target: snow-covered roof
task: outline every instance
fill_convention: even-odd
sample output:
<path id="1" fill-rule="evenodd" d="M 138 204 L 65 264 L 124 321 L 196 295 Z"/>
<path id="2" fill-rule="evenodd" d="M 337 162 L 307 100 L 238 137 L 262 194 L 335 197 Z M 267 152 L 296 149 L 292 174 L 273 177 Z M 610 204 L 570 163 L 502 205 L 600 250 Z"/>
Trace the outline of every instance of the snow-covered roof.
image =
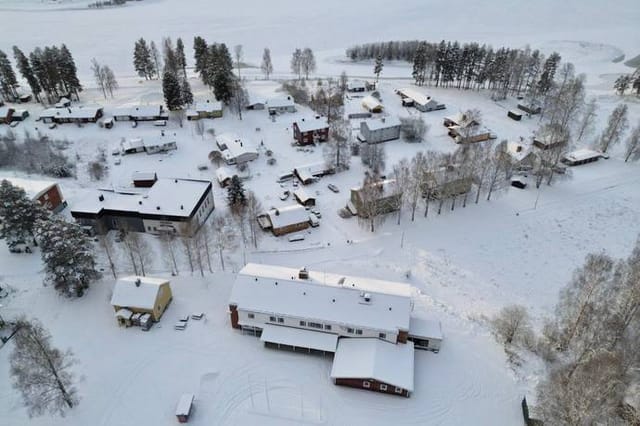
<path id="1" fill-rule="evenodd" d="M 420 92 L 415 89 L 411 88 L 402 88 L 398 90 L 398 94 L 399 93 L 405 97 L 412 99 L 416 104 L 424 105 L 428 105 L 430 103 L 438 103 L 430 97 Z"/>
<path id="2" fill-rule="evenodd" d="M 169 115 L 163 111 L 162 105 L 144 105 L 140 106 L 123 107 L 114 109 L 113 114 L 115 116 L 129 116 L 133 118 L 144 117 L 165 116 Z"/>
<path id="3" fill-rule="evenodd" d="M 374 131 L 402 125 L 401 124 L 400 119 L 395 116 L 391 116 L 378 119 L 365 120 L 364 122 L 367 127 L 370 131 Z"/>
<path id="4" fill-rule="evenodd" d="M 441 323 L 439 321 L 420 318 L 416 317 L 412 315 L 410 319 L 410 324 L 409 335 L 418 337 L 422 337 L 428 339 L 437 339 L 442 340 L 443 336 L 441 327 Z"/>
<path id="5" fill-rule="evenodd" d="M 412 393 L 414 386 L 414 346 L 411 341 L 404 344 L 394 344 L 375 338 L 341 338 L 339 342 L 334 358 L 330 377 L 333 379 L 338 378 L 373 379 L 387 384 L 405 389 Z"/>
<path id="6" fill-rule="evenodd" d="M 229 303 L 235 303 L 241 309 L 249 311 L 280 314 L 312 320 L 325 321 L 351 326 L 396 332 L 400 329 L 408 331 L 412 306 L 411 299 L 411 287 L 405 284 L 313 271 L 308 271 L 309 279 L 299 278 L 297 269 L 268 265 L 249 263 L 238 273 Z M 363 294 L 368 294 L 369 302 L 365 301 Z"/>
<path id="7" fill-rule="evenodd" d="M 92 195 L 82 197 L 74 206 L 72 213 L 84 213 L 97 214 L 103 210 L 127 211 L 140 214 L 185 217 L 190 217 L 201 199 L 211 188 L 211 182 L 206 180 L 161 178 L 156 181 L 151 188 L 134 188 L 104 189 L 95 191 Z M 99 201 L 102 195 L 103 200 Z"/>
<path id="8" fill-rule="evenodd" d="M 218 101 L 213 101 L 207 100 L 205 101 L 196 103 L 195 107 L 194 108 L 196 112 L 205 112 L 209 113 L 222 110 L 222 103 Z"/>
<path id="9" fill-rule="evenodd" d="M 118 279 L 114 287 L 111 302 L 113 306 L 144 309 L 153 309 L 161 286 L 170 282 L 166 279 L 149 277 L 131 276 Z"/>
<path id="10" fill-rule="evenodd" d="M 413 288 L 408 284 L 397 282 L 333 273 L 328 273 L 324 271 L 319 271 L 307 270 L 309 277 L 303 280 L 298 279 L 299 269 L 281 266 L 251 263 L 248 263 L 239 273 L 257 277 L 281 279 L 292 279 L 307 283 L 313 283 L 342 288 L 346 287 L 362 291 L 377 293 L 391 294 L 406 297 L 411 297 L 413 293 Z"/>
<path id="11" fill-rule="evenodd" d="M 46 109 L 40 113 L 40 118 L 53 117 L 82 119 L 87 118 L 94 118 L 103 107 L 97 106 L 79 106 L 77 107 L 53 108 Z"/>
<path id="12" fill-rule="evenodd" d="M 314 131 L 328 128 L 328 120 L 324 117 L 315 118 L 317 117 L 308 118 L 308 117 L 300 120 L 295 123 L 298 127 L 299 131 L 304 133 L 305 132 Z"/>
<path id="13" fill-rule="evenodd" d="M 231 133 L 224 133 L 216 137 L 216 141 L 219 147 L 223 149 L 222 154 L 226 160 L 237 159 L 244 155 L 248 154 L 252 157 L 258 157 L 258 151 L 249 148 L 249 144 L 247 140 L 242 140 L 237 134 Z"/>
<path id="14" fill-rule="evenodd" d="M 115 314 L 116 318 L 120 318 L 129 319 L 132 317 L 133 313 L 133 312 L 128 309 L 124 308 L 122 308 L 115 312 Z"/>
<path id="15" fill-rule="evenodd" d="M 121 143 L 121 146 L 123 150 L 127 151 L 131 150 L 144 149 L 145 145 L 143 138 L 139 137 L 135 137 L 137 138 L 132 138 L 125 141 Z"/>
<path id="16" fill-rule="evenodd" d="M 395 179 L 388 179 L 384 180 L 378 181 L 369 185 L 382 188 L 381 189 L 380 197 L 385 197 L 395 195 L 399 193 L 399 188 L 396 188 Z M 360 191 L 364 188 L 362 186 L 357 188 L 352 188 L 353 191 Z"/>
<path id="17" fill-rule="evenodd" d="M 362 100 L 362 106 L 371 111 L 372 110 L 376 109 L 383 108 L 383 106 L 381 102 L 372 96 L 371 95 L 364 97 Z"/>
<path id="18" fill-rule="evenodd" d="M 294 100 L 293 100 L 290 95 L 285 97 L 279 97 L 271 98 L 266 101 L 266 105 L 269 107 L 274 108 L 285 108 L 295 106 Z"/>
<path id="19" fill-rule="evenodd" d="M 37 199 L 45 193 L 52 187 L 58 184 L 54 182 L 35 180 L 19 178 L 9 177 L 5 177 L 0 175 L 0 181 L 5 180 L 9 181 L 13 186 L 17 187 L 22 188 L 30 199 L 35 200 Z"/>
<path id="20" fill-rule="evenodd" d="M 512 142 L 508 142 L 506 147 L 507 149 L 507 153 L 517 162 L 521 161 L 529 155 L 531 151 L 530 147 L 520 144 L 516 142 Z"/>
<path id="21" fill-rule="evenodd" d="M 323 175 L 331 171 L 331 168 L 324 162 L 318 162 L 300 166 L 295 168 L 294 171 L 304 182 L 314 177 Z"/>
<path id="22" fill-rule="evenodd" d="M 155 180 L 157 179 L 157 175 L 155 172 L 151 172 L 135 171 L 132 175 L 132 180 L 135 181 L 142 181 Z"/>
<path id="23" fill-rule="evenodd" d="M 229 168 L 223 166 L 216 169 L 216 175 L 218 182 L 222 183 L 223 182 L 228 179 L 230 179 L 234 176 L 238 174 Z"/>
<path id="24" fill-rule="evenodd" d="M 601 152 L 589 149 L 583 149 L 579 149 L 565 154 L 564 158 L 571 161 L 581 161 L 593 158 L 598 158 L 602 156 Z"/>
<path id="25" fill-rule="evenodd" d="M 276 229 L 309 221 L 309 217 L 308 213 L 304 207 L 298 204 L 287 206 L 269 210 L 267 214 L 272 225 L 272 227 Z"/>
<path id="26" fill-rule="evenodd" d="M 261 341 L 265 342 L 288 345 L 303 348 L 309 348 L 333 353 L 336 349 L 338 339 L 338 335 L 322 332 L 268 324 L 264 324 L 261 336 Z"/>
<path id="27" fill-rule="evenodd" d="M 175 415 L 178 416 L 185 416 L 189 415 L 192 404 L 195 397 L 194 394 L 187 393 L 182 395 L 177 405 Z"/>
<path id="28" fill-rule="evenodd" d="M 300 202 L 304 203 L 309 200 L 315 200 L 315 197 L 312 196 L 307 193 L 303 188 L 300 188 L 293 192 L 293 194 Z"/>

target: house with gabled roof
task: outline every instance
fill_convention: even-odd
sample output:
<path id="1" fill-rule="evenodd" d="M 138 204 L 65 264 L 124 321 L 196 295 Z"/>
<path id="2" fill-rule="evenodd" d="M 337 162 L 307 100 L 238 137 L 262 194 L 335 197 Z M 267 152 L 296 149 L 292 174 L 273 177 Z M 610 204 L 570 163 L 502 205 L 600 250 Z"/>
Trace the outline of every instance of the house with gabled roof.
<path id="1" fill-rule="evenodd" d="M 294 232 L 300 231 L 308 228 L 310 224 L 309 212 L 301 204 L 296 204 L 283 207 L 273 208 L 264 213 L 258 215 L 257 219 L 260 226 L 263 230 L 270 230 L 275 236 L 279 236 Z"/>
<path id="2" fill-rule="evenodd" d="M 159 321 L 165 310 L 172 300 L 172 293 L 169 281 L 165 279 L 159 278 L 135 276 L 129 276 L 118 279 L 114 286 L 111 303 L 115 311 L 115 315 L 120 325 L 129 325 L 127 320 L 131 318 L 132 314 L 149 314 L 154 322 Z"/>

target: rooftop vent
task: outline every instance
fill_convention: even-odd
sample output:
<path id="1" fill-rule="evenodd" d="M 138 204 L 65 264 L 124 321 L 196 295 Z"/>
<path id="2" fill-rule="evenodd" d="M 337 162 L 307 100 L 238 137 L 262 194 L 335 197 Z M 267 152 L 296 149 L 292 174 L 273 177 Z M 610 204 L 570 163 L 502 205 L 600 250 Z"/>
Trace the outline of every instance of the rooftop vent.
<path id="1" fill-rule="evenodd" d="M 142 205 L 142 201 L 140 199 L 138 202 L 139 205 Z"/>
<path id="2" fill-rule="evenodd" d="M 346 279 L 345 277 L 341 277 L 338 281 L 339 286 L 340 285 L 344 285 L 345 279 Z"/>
<path id="3" fill-rule="evenodd" d="M 160 206 L 156 206 L 156 209 L 159 210 L 160 210 Z"/>
<path id="4" fill-rule="evenodd" d="M 371 304 L 371 302 L 372 298 L 370 293 L 361 292 L 360 295 L 360 299 L 359 303 L 362 304 Z"/>
<path id="5" fill-rule="evenodd" d="M 184 206 L 182 205 L 180 205 L 180 209 L 183 210 L 184 210 Z"/>
<path id="6" fill-rule="evenodd" d="M 136 278 L 135 283 L 136 287 L 140 287 L 141 283 L 141 279 L 140 278 Z"/>
<path id="7" fill-rule="evenodd" d="M 104 197 L 103 195 L 99 195 L 99 197 L 98 197 L 100 202 L 104 201 Z"/>
<path id="8" fill-rule="evenodd" d="M 300 268 L 298 275 L 299 279 L 308 279 L 309 277 L 309 273 L 305 266 L 301 270 Z"/>

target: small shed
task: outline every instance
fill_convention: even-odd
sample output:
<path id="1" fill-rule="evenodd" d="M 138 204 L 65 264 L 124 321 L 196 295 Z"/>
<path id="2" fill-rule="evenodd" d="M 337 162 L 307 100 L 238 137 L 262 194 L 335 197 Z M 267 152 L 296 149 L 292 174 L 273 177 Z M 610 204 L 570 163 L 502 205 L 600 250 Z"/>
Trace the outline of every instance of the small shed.
<path id="1" fill-rule="evenodd" d="M 187 423 L 191 414 L 192 409 L 193 405 L 193 402 L 195 398 L 194 394 L 188 393 L 184 393 L 180 398 L 177 405 L 175 414 L 177 418 L 180 423 Z"/>
<path id="2" fill-rule="evenodd" d="M 580 149 L 567 153 L 562 157 L 561 162 L 569 166 L 576 166 L 585 164 L 597 161 L 604 156 L 602 153 L 598 151 L 587 149 Z"/>
<path id="3" fill-rule="evenodd" d="M 137 171 L 133 173 L 132 179 L 134 187 L 141 188 L 148 188 L 152 187 L 157 180 L 157 174 L 154 172 L 145 172 Z"/>
<path id="4" fill-rule="evenodd" d="M 308 207 L 315 206 L 316 202 L 316 198 L 312 196 L 307 193 L 303 188 L 300 188 L 293 192 L 295 198 L 298 203 L 306 207 Z"/>
<path id="5" fill-rule="evenodd" d="M 410 327 L 408 335 L 408 340 L 413 342 L 415 349 L 432 351 L 436 353 L 439 352 L 443 338 L 441 323 L 438 321 L 425 319 L 412 316 L 410 318 Z"/>
<path id="6" fill-rule="evenodd" d="M 381 102 L 377 99 L 370 95 L 363 98 L 362 103 L 362 107 L 369 112 L 374 113 L 380 113 L 382 112 L 384 108 Z"/>
<path id="7" fill-rule="evenodd" d="M 509 110 L 507 113 L 508 117 L 516 121 L 520 121 L 522 118 L 522 113 L 519 112 L 514 110 Z"/>

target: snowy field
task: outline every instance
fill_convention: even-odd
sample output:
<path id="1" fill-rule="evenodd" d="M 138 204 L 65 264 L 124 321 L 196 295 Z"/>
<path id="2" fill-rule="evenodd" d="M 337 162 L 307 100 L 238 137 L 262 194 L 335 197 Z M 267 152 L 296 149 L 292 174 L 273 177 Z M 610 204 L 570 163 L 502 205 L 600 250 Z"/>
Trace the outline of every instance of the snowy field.
<path id="1" fill-rule="evenodd" d="M 317 196 L 322 225 L 308 232 L 303 242 L 291 243 L 265 234 L 258 250 L 240 249 L 228 255 L 228 271 L 190 275 L 183 261 L 180 276 L 172 279 L 174 299 L 160 323 L 145 334 L 137 328 L 118 329 L 109 303 L 113 281 L 107 273 L 81 300 L 60 299 L 51 288 L 43 288 L 40 256 L 11 254 L 0 246 L 0 284 L 13 289 L 0 311 L 5 318 L 25 312 L 41 319 L 52 333 L 56 347 L 71 347 L 79 361 L 81 404 L 64 418 L 28 418 L 15 391 L 10 386 L 8 359 L 11 347 L 0 348 L 0 416 L 3 425 L 174 425 L 174 408 L 181 393 L 196 393 L 196 408 L 191 425 L 297 424 L 352 425 L 362 424 L 521 425 L 520 399 L 535 388 L 539 373 L 535 364 L 513 369 L 481 318 L 516 302 L 529 308 L 538 327 L 553 308 L 560 290 L 587 253 L 604 250 L 614 256 L 626 256 L 640 229 L 640 165 L 622 162 L 616 150 L 611 158 L 573 169 L 573 178 L 538 190 L 531 183 L 524 191 L 513 188 L 492 200 L 455 208 L 424 219 L 421 211 L 413 223 L 405 211 L 398 226 L 392 214 L 374 235 L 361 228 L 355 219 L 341 219 L 336 212 L 345 205 L 350 188 L 361 182 L 363 167 L 355 156 L 349 171 L 325 178 L 307 188 Z M 588 77 L 588 92 L 599 100 L 598 130 L 619 99 L 609 88 L 616 75 L 629 69 L 612 60 L 621 55 L 635 56 L 640 45 L 640 7 L 633 1 L 619 2 L 618 8 L 603 9 L 598 3 L 544 1 L 525 6 L 518 2 L 449 2 L 448 9 L 465 11 L 443 17 L 442 2 L 412 0 L 393 5 L 381 1 L 304 4 L 290 1 L 231 3 L 223 13 L 205 0 L 151 0 L 106 10 L 56 10 L 60 5 L 37 1 L 0 0 L 2 23 L 0 48 L 8 53 L 14 43 L 26 51 L 38 45 L 66 43 L 76 58 L 81 79 L 90 88 L 81 94 L 84 104 L 104 103 L 89 77 L 89 61 L 93 57 L 113 67 L 122 87 L 105 106 L 106 115 L 119 106 L 163 103 L 159 81 L 145 82 L 133 76 L 131 49 L 136 38 L 184 37 L 190 57 L 192 36 L 245 45 L 245 62 L 258 64 L 263 45 L 272 47 L 276 77 L 287 77 L 290 50 L 309 45 L 318 55 L 318 75 L 371 76 L 372 65 L 346 62 L 343 49 L 355 43 L 393 39 L 447 39 L 556 50 Z M 441 321 L 445 337 L 440 354 L 416 352 L 415 392 L 409 400 L 334 386 L 329 379 L 330 359 L 264 349 L 258 339 L 232 331 L 226 310 L 234 274 L 246 260 L 407 282 L 419 289 L 415 310 Z M 78 177 L 60 182 L 70 207 L 97 187 L 125 185 L 134 171 L 156 171 L 160 177 L 189 177 L 215 180 L 213 168 L 198 170 L 216 143 L 208 132 L 201 138 L 189 121 L 182 128 L 172 120 L 164 131 L 177 140 L 178 150 L 166 155 L 137 154 L 123 157 L 119 166 L 110 155 L 107 181 L 91 182 L 85 168 L 101 147 L 109 153 L 126 137 L 158 138 L 160 130 L 147 122 L 134 129 L 120 121 L 110 131 L 94 125 L 62 125 L 52 131 L 33 120 L 42 108 L 29 103 L 31 117 L 14 130 L 45 133 L 72 142 L 66 154 L 77 159 Z M 282 115 L 273 123 L 264 111 L 245 112 L 241 121 L 227 110 L 224 118 L 204 122 L 218 134 L 232 130 L 263 152 L 250 166 L 251 177 L 245 184 L 258 195 L 264 207 L 288 205 L 277 197 L 284 189 L 275 178 L 293 166 L 322 160 L 322 148 L 298 149 L 292 146 L 291 123 L 312 112 L 300 106 L 298 113 Z M 447 110 L 422 115 L 431 127 L 426 143 L 412 144 L 397 140 L 386 144 L 388 172 L 393 164 L 422 150 L 451 151 L 455 148 L 441 123 L 443 116 L 471 108 L 481 109 L 485 125 L 503 139 L 528 138 L 538 126 L 538 119 L 510 120 L 505 114 L 517 101 L 492 102 L 487 93 L 427 88 L 432 96 L 447 105 Z M 409 64 L 386 64 L 380 90 L 387 114 L 406 116 L 417 112 L 403 108 L 393 90 L 409 84 Z M 279 94 L 277 82 L 258 80 L 258 71 L 247 70 L 249 95 L 264 98 Z M 182 315 L 200 311 L 207 313 L 205 321 L 191 321 L 185 331 L 174 331 L 172 325 Z M 223 191 L 214 182 L 216 214 L 227 214 Z M 206 99 L 207 93 L 194 75 L 190 79 L 196 99 Z M 629 100 L 630 122 L 640 119 L 640 102 Z M 153 275 L 168 276 L 168 270 L 158 258 L 151 269 Z M 264 150 L 273 149 L 277 165 L 267 166 Z M 339 186 L 337 195 L 327 189 L 328 182 Z M 18 3 L 30 11 L 16 11 Z"/>

